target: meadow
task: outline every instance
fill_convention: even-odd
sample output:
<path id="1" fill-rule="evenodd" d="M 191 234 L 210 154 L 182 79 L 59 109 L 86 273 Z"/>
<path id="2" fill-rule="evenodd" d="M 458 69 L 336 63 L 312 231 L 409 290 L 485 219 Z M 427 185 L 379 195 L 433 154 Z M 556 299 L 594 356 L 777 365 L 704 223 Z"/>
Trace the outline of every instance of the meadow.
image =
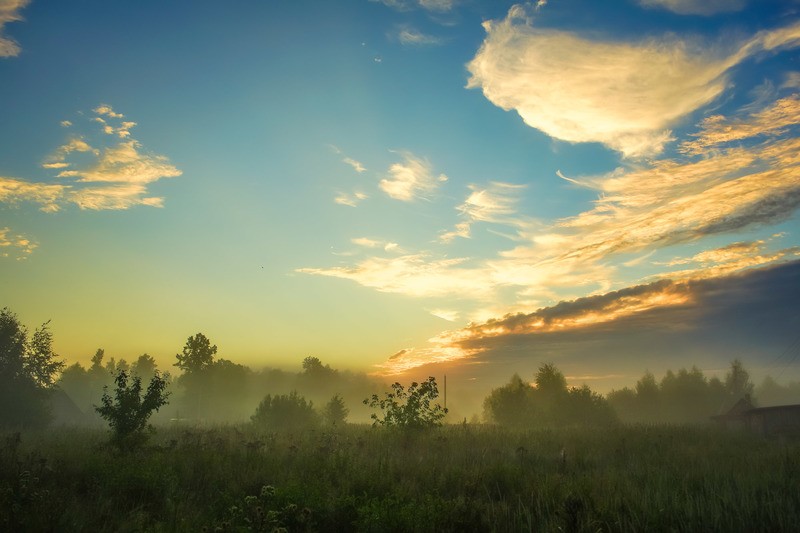
<path id="1" fill-rule="evenodd" d="M 0 530 L 14 531 L 604 531 L 791 531 L 800 523 L 800 440 L 765 439 L 751 434 L 726 432 L 708 426 L 619 426 L 601 430 L 582 428 L 511 430 L 488 425 L 458 424 L 414 432 L 355 425 L 292 434 L 266 432 L 249 425 L 208 427 L 166 426 L 158 427 L 145 448 L 123 453 L 108 444 L 108 432 L 100 429 L 70 428 L 3 433 L 0 437 Z"/>

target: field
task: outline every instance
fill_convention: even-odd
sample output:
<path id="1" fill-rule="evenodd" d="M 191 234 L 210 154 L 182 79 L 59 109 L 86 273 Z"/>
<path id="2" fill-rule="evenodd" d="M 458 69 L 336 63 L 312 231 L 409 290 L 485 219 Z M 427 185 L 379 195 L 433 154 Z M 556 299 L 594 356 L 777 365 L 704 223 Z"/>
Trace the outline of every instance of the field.
<path id="1" fill-rule="evenodd" d="M 353 425 L 331 431 L 312 431 L 302 434 L 269 434 L 244 426 L 158 428 L 146 448 L 124 455 L 106 444 L 108 436 L 103 430 L 73 429 L 2 434 L 0 457 L 0 529 L 7 531 L 672 531 L 790 531 L 800 525 L 800 442 L 694 427 L 621 427 L 599 431 L 578 428 L 517 432 L 479 425 L 453 425 L 421 433 L 402 433 Z"/>

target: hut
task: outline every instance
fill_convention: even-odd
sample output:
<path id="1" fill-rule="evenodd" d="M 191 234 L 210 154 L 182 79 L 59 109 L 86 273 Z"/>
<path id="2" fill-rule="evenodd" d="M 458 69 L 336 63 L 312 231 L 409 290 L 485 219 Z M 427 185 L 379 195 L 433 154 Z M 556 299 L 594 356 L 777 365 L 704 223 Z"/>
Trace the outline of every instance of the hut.
<path id="1" fill-rule="evenodd" d="M 800 405 L 787 405 L 763 407 L 755 407 L 748 395 L 740 400 L 725 414 L 715 416 L 711 419 L 729 429 L 745 429 L 764 436 L 793 434 L 800 435 Z"/>

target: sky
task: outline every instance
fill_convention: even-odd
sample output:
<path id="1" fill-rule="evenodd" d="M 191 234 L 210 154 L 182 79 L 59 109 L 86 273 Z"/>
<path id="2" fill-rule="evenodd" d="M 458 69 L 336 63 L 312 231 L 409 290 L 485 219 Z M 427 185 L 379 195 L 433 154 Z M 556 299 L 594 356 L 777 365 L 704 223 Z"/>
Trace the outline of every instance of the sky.
<path id="1" fill-rule="evenodd" d="M 464 389 L 497 385 L 516 372 L 531 378 L 539 364 L 552 361 L 576 386 L 584 382 L 601 391 L 635 382 L 644 372 L 695 365 L 710 374 L 721 374 L 734 357 L 758 373 L 800 378 L 798 351 L 800 271 L 800 0 L 553 0 L 524 3 L 470 0 L 204 1 L 0 0 L 0 306 L 9 306 L 30 329 L 50 319 L 57 352 L 69 362 L 87 362 L 97 348 L 130 361 L 146 351 L 167 368 L 189 336 L 201 331 L 219 346 L 219 356 L 255 367 L 295 368 L 310 354 L 331 365 L 401 379 L 448 373 Z"/>

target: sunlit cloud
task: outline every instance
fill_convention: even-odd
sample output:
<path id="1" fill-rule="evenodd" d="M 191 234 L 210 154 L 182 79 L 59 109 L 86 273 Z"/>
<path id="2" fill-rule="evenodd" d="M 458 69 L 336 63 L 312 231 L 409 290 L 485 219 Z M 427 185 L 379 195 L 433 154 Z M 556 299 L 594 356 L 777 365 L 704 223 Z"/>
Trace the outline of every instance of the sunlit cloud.
<path id="1" fill-rule="evenodd" d="M 460 315 L 458 311 L 447 309 L 442 309 L 438 308 L 436 309 L 429 310 L 430 314 L 437 317 L 447 321 L 453 322 L 457 320 Z"/>
<path id="2" fill-rule="evenodd" d="M 8 226 L 0 229 L 0 257 L 5 258 L 14 258 L 18 260 L 24 260 L 39 246 L 34 242 L 32 242 L 29 238 L 19 234 L 13 234 Z"/>
<path id="3" fill-rule="evenodd" d="M 490 284 L 484 283 L 487 274 L 481 270 L 463 266 L 464 258 L 430 260 L 425 254 L 407 254 L 392 258 L 374 257 L 366 259 L 354 266 L 347 266 L 327 268 L 301 268 L 296 271 L 303 273 L 353 280 L 364 286 L 376 289 L 381 292 L 396 293 L 419 297 L 456 296 L 463 297 L 466 293 L 471 298 L 487 297 L 493 290 Z"/>
<path id="4" fill-rule="evenodd" d="M 456 208 L 464 220 L 456 224 L 455 229 L 444 233 L 439 237 L 442 242 L 451 242 L 455 237 L 471 238 L 471 225 L 475 222 L 484 222 L 517 226 L 524 225 L 524 221 L 516 216 L 516 207 L 521 192 L 527 186 L 498 182 L 492 182 L 487 186 L 468 185 L 471 192 L 465 202 Z"/>
<path id="5" fill-rule="evenodd" d="M 775 305 L 774 313 L 785 313 L 786 305 L 796 297 L 800 270 L 800 260 L 786 264 L 709 278 L 687 278 L 679 280 L 661 280 L 604 294 L 567 301 L 529 313 L 516 313 L 442 333 L 428 340 L 428 344 L 420 348 L 408 347 L 380 365 L 380 373 L 390 375 L 403 373 L 426 365 L 443 363 L 484 364 L 510 357 L 515 361 L 540 357 L 544 347 L 562 356 L 570 353 L 581 358 L 582 367 L 586 369 L 586 346 L 598 347 L 613 338 L 615 342 L 629 343 L 638 353 L 641 349 L 660 350 L 659 346 L 646 346 L 636 339 L 636 333 L 645 330 L 659 333 L 672 351 L 694 341 L 691 332 L 701 326 L 708 335 L 708 329 L 716 328 L 729 337 L 734 333 L 730 329 L 732 321 L 747 322 L 747 315 L 760 314 Z M 646 342 L 653 342 L 653 336 L 648 334 Z"/>
<path id="6" fill-rule="evenodd" d="M 40 210 L 46 212 L 54 212 L 59 210 L 69 188 L 65 185 L 48 183 L 32 182 L 6 177 L 0 177 L 0 200 L 3 204 L 14 205 L 24 202 L 29 202 L 41 205 Z"/>
<path id="7" fill-rule="evenodd" d="M 721 115 L 714 115 L 704 119 L 699 132 L 693 135 L 695 139 L 681 144 L 679 150 L 684 153 L 697 155 L 705 153 L 711 147 L 715 147 L 741 140 L 761 136 L 774 135 L 780 135 L 786 132 L 789 127 L 797 124 L 800 120 L 800 97 L 796 94 L 775 101 L 776 102 L 745 117 L 729 119 Z"/>
<path id="8" fill-rule="evenodd" d="M 367 170 L 365 166 L 360 162 L 354 159 L 347 157 L 345 157 L 342 161 L 353 168 L 356 172 L 361 173 L 365 172 Z"/>
<path id="9" fill-rule="evenodd" d="M 395 199 L 408 202 L 418 199 L 425 199 L 438 188 L 441 183 L 447 181 L 447 176 L 443 174 L 435 175 L 430 162 L 425 159 L 419 158 L 408 152 L 401 152 L 404 161 L 391 165 L 385 178 L 380 181 L 379 186 L 386 194 Z"/>
<path id="10" fill-rule="evenodd" d="M 361 247 L 374 249 L 376 248 L 380 248 L 388 252 L 402 252 L 402 250 L 397 243 L 372 239 L 364 237 L 350 239 L 351 242 Z"/>
<path id="11" fill-rule="evenodd" d="M 800 257 L 800 247 L 792 247 L 771 251 L 767 249 L 767 242 L 762 240 L 747 242 L 737 242 L 721 247 L 703 251 L 691 257 L 673 259 L 659 264 L 671 267 L 678 266 L 689 266 L 681 270 L 662 273 L 658 277 L 673 279 L 706 279 L 724 276 L 736 272 L 788 260 L 793 260 Z"/>
<path id="12" fill-rule="evenodd" d="M 645 285 L 633 287 L 601 295 L 582 298 L 572 301 L 564 301 L 553 307 L 543 308 L 531 313 L 518 313 L 476 324 L 471 324 L 461 329 L 444 332 L 429 340 L 430 346 L 418 350 L 408 349 L 402 356 L 390 359 L 381 367 L 389 373 L 399 373 L 421 365 L 470 357 L 483 350 L 480 342 L 491 338 L 538 334 L 579 329 L 612 322 L 621 318 L 638 314 L 655 308 L 686 305 L 693 300 L 692 292 L 687 284 L 674 283 L 666 280 Z"/>
<path id="13" fill-rule="evenodd" d="M 576 178 L 574 181 L 601 193 L 591 210 L 547 224 L 522 224 L 514 213 L 513 197 L 518 189 L 506 187 L 507 197 L 486 193 L 490 190 L 474 187 L 468 201 L 458 208 L 466 219 L 452 233 L 439 236 L 441 241 L 470 235 L 470 224 L 477 220 L 517 223 L 517 247 L 499 251 L 496 257 L 470 262 L 465 258 L 453 259 L 422 252 L 388 260 L 381 258 L 366 259 L 356 266 L 302 270 L 307 273 L 349 279 L 378 290 L 424 297 L 449 294 L 485 299 L 503 289 L 512 289 L 516 304 L 532 306 L 545 299 L 556 301 L 570 291 L 576 296 L 612 290 L 618 269 L 611 259 L 622 254 L 639 254 L 639 262 L 656 249 L 787 220 L 800 204 L 800 138 L 780 128 L 784 138 L 775 138 L 773 125 L 762 117 L 781 115 L 781 124 L 792 128 L 800 119 L 800 109 L 790 103 L 796 100 L 790 97 L 739 119 L 719 120 L 732 126 L 725 137 L 760 141 L 751 147 L 712 144 L 712 133 L 701 133 L 695 138 L 715 146 L 704 158 L 688 157 L 665 159 L 621 169 L 601 176 Z M 763 253 L 750 249 L 750 259 L 713 267 L 715 275 L 780 260 L 790 254 Z M 703 125 L 700 132 L 711 131 Z"/>
<path id="14" fill-rule="evenodd" d="M 356 172 L 361 173 L 365 172 L 367 170 L 365 166 L 359 161 L 344 154 L 342 150 L 338 147 L 336 145 L 330 144 L 329 147 L 332 151 L 338 155 L 344 156 L 341 161 L 346 164 L 353 168 Z"/>
<path id="15" fill-rule="evenodd" d="M 533 27 L 528 9 L 515 5 L 504 20 L 484 22 L 487 35 L 480 49 L 468 66 L 471 76 L 467 87 L 481 89 L 488 100 L 505 110 L 515 110 L 527 124 L 557 139 L 572 142 L 599 142 L 630 157 L 651 156 L 661 152 L 665 144 L 673 139 L 671 128 L 683 117 L 718 98 L 729 85 L 728 72 L 746 59 L 760 53 L 798 45 L 800 41 L 800 24 L 759 33 L 747 40 L 728 46 L 669 36 L 640 42 L 612 42 L 586 39 L 572 33 Z"/>
<path id="16" fill-rule="evenodd" d="M 0 0 L 0 57 L 15 57 L 22 51 L 17 41 L 12 38 L 5 35 L 5 25 L 11 22 L 23 20 L 20 11 L 29 4 L 30 0 Z"/>
<path id="17" fill-rule="evenodd" d="M 65 204 L 74 204 L 82 209 L 99 210 L 112 210 L 127 209 L 137 205 L 163 207 L 163 198 L 149 195 L 147 186 L 161 179 L 179 176 L 182 172 L 168 162 L 166 157 L 145 152 L 139 142 L 130 138 L 130 130 L 134 125 L 106 104 L 94 109 L 95 114 L 105 116 L 108 120 L 97 121 L 98 115 L 89 120 L 100 125 L 104 133 L 111 135 L 116 139 L 127 138 L 100 148 L 95 148 L 81 135 L 72 136 L 45 159 L 41 168 L 58 171 L 53 181 L 32 181 L 0 176 L 0 202 L 11 204 L 27 202 L 40 204 L 41 211 L 52 212 L 60 210 Z"/>
<path id="18" fill-rule="evenodd" d="M 334 198 L 334 202 L 338 204 L 347 206 L 351 207 L 355 207 L 362 201 L 368 198 L 368 195 L 362 192 L 357 191 L 353 193 L 340 193 Z"/>
<path id="19" fill-rule="evenodd" d="M 701 15 L 709 15 L 726 12 L 734 12 L 743 9 L 746 4 L 746 0 L 638 0 L 640 5 L 649 8 L 660 8 L 672 11 L 676 13 L 688 15 L 692 14 Z"/>

